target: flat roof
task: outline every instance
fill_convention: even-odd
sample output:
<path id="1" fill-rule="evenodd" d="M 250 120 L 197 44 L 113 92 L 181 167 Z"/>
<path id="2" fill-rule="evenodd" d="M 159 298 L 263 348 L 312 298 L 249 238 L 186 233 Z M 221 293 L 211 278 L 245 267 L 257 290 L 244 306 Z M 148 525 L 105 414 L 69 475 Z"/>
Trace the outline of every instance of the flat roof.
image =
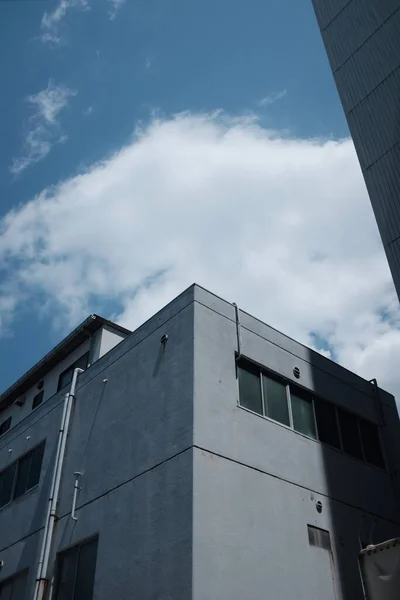
<path id="1" fill-rule="evenodd" d="M 75 329 L 20 378 L 0 395 L 0 411 L 4 410 L 11 405 L 31 387 L 40 380 L 53 368 L 58 364 L 87 339 L 93 336 L 95 332 L 102 328 L 103 326 L 107 326 L 127 336 L 132 332 L 96 314 L 92 314 Z"/>

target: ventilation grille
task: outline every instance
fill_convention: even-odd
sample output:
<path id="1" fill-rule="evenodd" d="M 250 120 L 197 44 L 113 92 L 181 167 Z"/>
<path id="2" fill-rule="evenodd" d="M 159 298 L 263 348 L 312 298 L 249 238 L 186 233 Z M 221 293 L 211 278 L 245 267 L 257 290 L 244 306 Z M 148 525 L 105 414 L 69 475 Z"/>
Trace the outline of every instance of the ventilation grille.
<path id="1" fill-rule="evenodd" d="M 331 551 L 331 546 L 330 535 L 328 531 L 308 525 L 308 535 L 310 547 L 311 546 L 322 548 L 326 550 Z"/>

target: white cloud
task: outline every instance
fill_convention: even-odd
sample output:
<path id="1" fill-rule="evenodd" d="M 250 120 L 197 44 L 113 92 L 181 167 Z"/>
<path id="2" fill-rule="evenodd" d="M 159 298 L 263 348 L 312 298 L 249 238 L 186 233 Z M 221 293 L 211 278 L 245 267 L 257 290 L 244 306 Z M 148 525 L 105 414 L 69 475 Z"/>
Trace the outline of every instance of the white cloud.
<path id="1" fill-rule="evenodd" d="M 70 99 L 76 92 L 63 85 L 57 85 L 53 82 L 49 81 L 48 87 L 34 95 L 29 96 L 27 100 L 34 112 L 29 119 L 21 157 L 14 159 L 10 169 L 13 174 L 18 174 L 31 165 L 43 159 L 51 150 L 54 144 L 65 142 L 67 138 L 66 135 L 60 132 L 60 125 L 58 119 L 59 113 L 67 106 Z"/>
<path id="2" fill-rule="evenodd" d="M 88 171 L 42 193 L 26 205 L 8 214 L 2 223 L 3 234 L 0 238 L 0 265 L 11 261 L 10 278 L 33 293 L 45 294 L 52 308 L 69 319 L 68 327 L 110 298 L 122 306 L 120 321 L 133 328 L 195 281 L 302 342 L 315 345 L 313 333 L 326 340 L 340 363 L 368 378 L 377 377 L 380 384 L 400 394 L 400 352 L 399 309 L 352 142 L 289 139 L 261 128 L 253 119 L 231 120 L 219 112 L 211 116 L 186 114 L 167 120 L 153 120 L 147 128 L 137 132 L 132 142 L 103 163 L 94 165 Z"/>
<path id="3" fill-rule="evenodd" d="M 272 105 L 273 104 L 277 102 L 283 98 L 287 95 L 287 90 L 283 90 L 279 92 L 273 92 L 267 95 L 258 102 L 259 106 L 263 107 Z"/>
<path id="4" fill-rule="evenodd" d="M 41 39 L 44 43 L 48 43 L 50 45 L 58 45 L 62 43 L 62 38 L 60 32 L 60 28 L 64 19 L 69 12 L 74 9 L 81 10 L 89 10 L 89 5 L 87 0 L 60 0 L 52 12 L 44 12 L 41 23 Z"/>
<path id="5" fill-rule="evenodd" d="M 121 7 L 125 2 L 125 0 L 108 0 L 108 2 L 110 6 L 109 16 L 111 20 L 115 19 L 117 13 Z"/>
<path id="6" fill-rule="evenodd" d="M 87 108 L 83 110 L 83 115 L 86 116 L 90 116 L 93 112 L 93 106 L 88 106 Z"/>

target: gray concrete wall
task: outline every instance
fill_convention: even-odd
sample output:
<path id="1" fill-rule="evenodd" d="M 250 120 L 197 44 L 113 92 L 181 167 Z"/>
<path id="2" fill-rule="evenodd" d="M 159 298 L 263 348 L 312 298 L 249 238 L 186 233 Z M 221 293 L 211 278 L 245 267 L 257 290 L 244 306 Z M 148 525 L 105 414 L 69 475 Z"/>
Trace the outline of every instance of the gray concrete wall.
<path id="1" fill-rule="evenodd" d="M 51 559 L 53 567 L 56 551 L 70 546 L 88 536 L 100 534 L 96 576 L 95 599 L 155 598 L 186 599 L 191 597 L 192 559 L 191 553 L 192 519 L 193 341 L 193 290 L 188 290 L 88 369 L 78 380 L 77 397 L 69 434 L 58 513 L 59 517 Z M 0 577 L 5 578 L 26 567 L 30 568 L 30 591 L 33 582 L 58 432 L 63 398 L 59 394 L 42 405 L 27 419 L 1 438 L 0 469 L 4 467 L 26 450 L 27 444 L 34 445 L 46 437 L 46 447 L 40 484 L 23 497 L 0 510 L 0 560 L 5 561 Z M 74 523 L 70 517 L 75 470 L 83 472 L 77 510 L 78 521 Z M 169 339 L 164 351 L 159 339 L 166 332 Z"/>
<path id="2" fill-rule="evenodd" d="M 373 208 L 397 291 L 400 296 L 400 205 L 398 200 L 400 193 L 400 109 L 398 100 L 400 87 L 400 0 L 313 0 L 318 21 L 337 86 L 370 196 Z"/>
<path id="3" fill-rule="evenodd" d="M 194 434 L 195 455 L 194 468 L 194 539 L 193 557 L 194 571 L 194 599 L 238 600 L 244 597 L 256 600 L 265 598 L 266 590 L 271 590 L 271 598 L 284 599 L 291 597 L 319 600 L 322 596 L 315 581 L 319 558 L 312 560 L 308 554 L 307 524 L 314 524 L 330 531 L 335 550 L 336 577 L 343 584 L 343 596 L 339 584 L 338 597 L 354 600 L 362 597 L 357 567 L 357 534 L 362 514 L 366 515 L 362 535 L 367 535 L 375 519 L 375 542 L 400 533 L 396 502 L 391 479 L 388 474 L 276 423 L 239 407 L 235 362 L 237 342 L 234 310 L 232 306 L 199 288 L 195 289 Z M 376 420 L 376 404 L 372 385 L 304 347 L 246 314 L 241 313 L 242 353 L 256 362 L 313 391 L 318 395 L 369 419 Z M 389 433 L 397 446 L 400 432 L 393 397 L 382 392 L 385 410 L 390 411 L 392 426 Z M 300 367 L 301 377 L 298 382 L 292 373 L 295 366 Z M 315 504 L 320 499 L 324 511 L 319 516 Z"/>

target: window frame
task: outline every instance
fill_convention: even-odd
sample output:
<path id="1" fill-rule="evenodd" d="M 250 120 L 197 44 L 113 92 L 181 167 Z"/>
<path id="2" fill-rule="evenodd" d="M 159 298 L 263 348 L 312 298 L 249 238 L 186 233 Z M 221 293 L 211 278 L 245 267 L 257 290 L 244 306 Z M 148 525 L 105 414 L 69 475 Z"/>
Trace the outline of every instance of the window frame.
<path id="1" fill-rule="evenodd" d="M 57 393 L 64 389 L 71 382 L 69 382 L 65 384 L 61 387 L 61 382 L 63 377 L 66 373 L 71 372 L 71 380 L 72 378 L 73 372 L 77 367 L 75 366 L 83 360 L 81 359 L 86 359 L 85 361 L 86 367 L 85 365 L 84 369 L 87 369 L 89 364 L 89 350 L 85 352 L 79 357 L 70 365 L 60 373 L 58 377 L 57 388 Z M 81 368 L 83 367 L 78 367 Z"/>
<path id="2" fill-rule="evenodd" d="M 11 427 L 12 419 L 12 415 L 11 415 L 0 424 L 0 436 L 4 435 Z"/>
<path id="3" fill-rule="evenodd" d="M 259 366 L 260 374 L 261 395 L 262 401 L 263 417 L 288 428 L 293 429 L 293 417 L 291 404 L 290 400 L 290 396 L 289 383 L 282 378 L 276 375 Z M 280 421 L 269 416 L 268 411 L 268 400 L 265 396 L 264 377 L 282 385 L 285 387 L 286 403 L 288 414 L 289 420 L 289 424 L 284 423 Z"/>
<path id="4" fill-rule="evenodd" d="M 77 551 L 75 572 L 74 577 L 74 586 L 73 597 L 75 594 L 76 585 L 78 570 L 80 553 L 83 546 L 96 541 L 96 562 L 93 577 L 93 586 L 94 588 L 97 566 L 98 547 L 99 537 L 99 533 L 85 538 L 61 550 L 57 551 L 56 556 L 55 565 L 54 592 L 53 596 L 54 600 L 57 600 L 59 593 L 59 588 L 61 580 L 62 570 L 62 558 L 68 553 L 72 551 Z"/>
<path id="5" fill-rule="evenodd" d="M 32 409 L 32 411 L 37 409 L 43 402 L 44 396 L 44 388 L 43 388 L 36 393 L 32 401 L 31 411 Z M 41 398 L 38 400 L 39 396 Z M 37 402 L 36 404 L 35 406 L 35 402 Z"/>
<path id="6" fill-rule="evenodd" d="M 9 576 L 4 579 L 0 580 L 0 592 L 1 594 L 1 589 L 4 584 L 15 583 L 13 582 L 19 579 L 24 578 L 25 578 L 25 596 L 27 587 L 26 586 L 29 570 L 30 569 L 26 568 L 24 569 L 19 571 Z M 12 594 L 11 598 L 13 595 L 13 589 Z"/>
<path id="7" fill-rule="evenodd" d="M 41 474 L 45 449 L 46 440 L 44 440 L 38 444 L 31 449 L 20 456 L 6 467 L 0 471 L 0 477 L 9 469 L 15 467 L 15 471 L 13 477 L 13 481 L 11 489 L 10 498 L 4 505 L 0 506 L 0 510 L 9 505 L 13 502 L 24 496 L 29 492 L 39 486 Z M 15 498 L 15 493 L 19 472 L 19 463 L 23 460 L 30 454 L 33 456 L 35 451 L 36 451 L 43 446 L 43 452 L 38 482 L 34 485 L 29 488 L 25 489 L 23 493 L 16 497 Z M 28 483 L 32 465 L 32 457 L 26 479 Z"/>
<path id="8" fill-rule="evenodd" d="M 250 413 L 261 417 L 284 428 L 289 429 L 297 434 L 319 443 L 330 448 L 335 451 L 355 460 L 360 461 L 371 467 L 387 472 L 387 465 L 385 448 L 383 442 L 379 424 L 338 405 L 322 397 L 316 396 L 313 392 L 291 380 L 289 380 L 269 369 L 250 359 L 245 356 L 239 356 L 235 352 L 236 374 L 238 386 L 238 407 Z M 267 415 L 267 405 L 264 396 L 264 390 L 263 377 L 268 377 L 286 386 L 286 397 L 289 415 L 289 426 Z M 258 413 L 241 404 L 238 372 L 239 368 L 246 370 L 246 363 L 251 368 L 258 370 L 261 391 L 262 407 L 262 413 Z M 293 393 L 296 394 L 296 389 L 308 393 L 311 400 L 316 437 L 312 437 L 294 429 L 291 393 L 291 386 L 293 389 Z M 320 439 L 316 414 L 316 403 L 320 400 L 334 407 L 336 423 L 339 435 L 340 449 Z M 362 458 L 355 457 L 344 450 L 342 433 L 339 415 L 339 410 L 349 414 L 355 418 L 357 422 L 357 430 L 362 453 Z M 361 419 L 376 428 L 383 466 L 379 466 L 367 460 L 362 436 L 360 428 L 360 423 Z"/>
<path id="9" fill-rule="evenodd" d="M 315 404 L 316 396 L 309 390 L 293 383 L 289 383 L 288 386 L 289 390 L 290 404 L 292 411 L 292 404 L 291 385 L 293 389 L 293 395 L 302 400 L 301 395 L 302 392 L 309 395 L 311 403 L 313 420 L 315 433 L 315 437 L 310 436 L 294 428 L 293 411 L 292 414 L 292 425 L 291 429 L 295 432 L 309 439 L 316 441 L 320 441 L 318 437 L 318 431 L 316 417 Z M 299 395 L 296 394 L 296 387 L 299 391 Z"/>

